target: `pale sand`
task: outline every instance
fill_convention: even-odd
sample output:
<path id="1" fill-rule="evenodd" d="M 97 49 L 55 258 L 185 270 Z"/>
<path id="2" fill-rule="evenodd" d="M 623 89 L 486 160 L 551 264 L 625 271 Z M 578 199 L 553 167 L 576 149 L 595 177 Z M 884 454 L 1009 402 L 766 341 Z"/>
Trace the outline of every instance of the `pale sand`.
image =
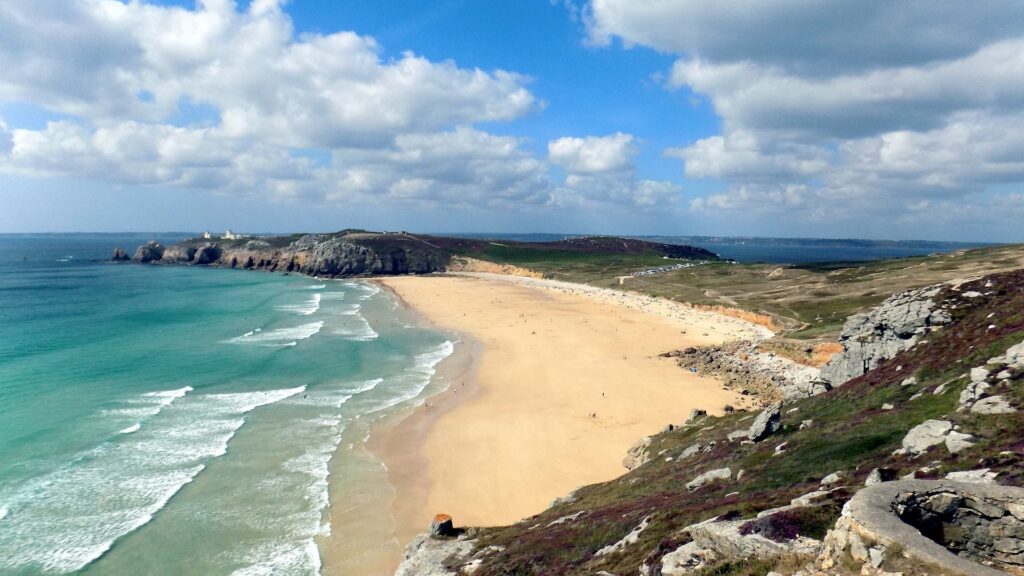
<path id="1" fill-rule="evenodd" d="M 717 381 L 681 370 L 674 361 L 657 355 L 686 346 L 714 344 L 736 337 L 763 337 L 766 330 L 743 321 L 644 296 L 536 279 L 482 274 L 454 276 L 398 277 L 379 280 L 440 328 L 455 330 L 475 346 L 473 372 L 452 382 L 452 387 L 372 444 L 387 466 L 398 493 L 395 510 L 400 542 L 425 529 L 435 512 L 452 514 L 458 526 L 504 525 L 543 511 L 555 499 L 580 486 L 612 479 L 626 472 L 621 463 L 627 449 L 643 436 L 684 420 L 693 407 L 719 414 L 725 405 L 744 406 L 747 399 L 721 388 Z"/>

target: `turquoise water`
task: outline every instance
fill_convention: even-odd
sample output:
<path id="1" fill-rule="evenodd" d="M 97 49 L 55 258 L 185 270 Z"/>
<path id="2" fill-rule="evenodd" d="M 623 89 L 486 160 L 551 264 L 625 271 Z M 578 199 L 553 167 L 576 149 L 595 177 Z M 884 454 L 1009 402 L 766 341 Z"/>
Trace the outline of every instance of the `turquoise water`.
<path id="1" fill-rule="evenodd" d="M 330 529 L 330 511 L 347 503 L 328 501 L 328 475 L 346 456 L 345 433 L 420 398 L 438 362 L 454 348 L 447 336 L 418 327 L 394 301 L 371 284 L 227 270 L 104 263 L 114 245 L 134 247 L 146 237 L 84 236 L 0 236 L 0 574 L 317 574 L 321 568 L 318 543 Z"/>

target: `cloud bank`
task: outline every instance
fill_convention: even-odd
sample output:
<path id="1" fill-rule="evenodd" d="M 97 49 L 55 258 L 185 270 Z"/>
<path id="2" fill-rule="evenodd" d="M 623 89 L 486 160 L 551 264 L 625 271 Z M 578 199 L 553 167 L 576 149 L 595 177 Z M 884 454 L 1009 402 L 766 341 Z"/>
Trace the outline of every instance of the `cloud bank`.
<path id="1" fill-rule="evenodd" d="M 761 214 L 784 213 L 813 220 L 866 221 L 881 216 L 888 222 L 917 219 L 925 208 L 969 203 L 973 209 L 949 213 L 933 210 L 934 223 L 955 222 L 958 215 L 983 213 L 987 204 L 999 205 L 1024 216 L 1019 192 L 1024 179 L 1021 129 L 1024 119 L 1024 9 L 1016 2 L 938 3 L 914 0 L 899 2 L 848 0 L 824 3 L 802 0 L 707 2 L 695 0 L 591 0 L 584 13 L 592 43 L 602 45 L 618 40 L 625 46 L 646 46 L 678 57 L 665 79 L 668 89 L 686 89 L 707 100 L 722 120 L 722 133 L 664 151 L 667 156 L 683 159 L 686 177 L 721 181 L 723 191 L 694 199 L 690 207 L 703 212 L 754 211 Z"/>

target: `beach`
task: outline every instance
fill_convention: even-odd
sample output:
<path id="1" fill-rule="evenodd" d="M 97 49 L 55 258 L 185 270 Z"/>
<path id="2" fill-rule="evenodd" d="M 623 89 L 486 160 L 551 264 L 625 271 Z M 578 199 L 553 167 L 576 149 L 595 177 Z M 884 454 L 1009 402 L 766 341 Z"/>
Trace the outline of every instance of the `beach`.
<path id="1" fill-rule="evenodd" d="M 386 465 L 395 490 L 396 537 L 403 543 L 426 528 L 435 513 L 449 513 L 461 526 L 488 526 L 508 524 L 541 511 L 579 486 L 609 480 L 626 472 L 621 460 L 637 439 L 683 421 L 694 407 L 721 414 L 725 405 L 746 406 L 751 400 L 723 389 L 716 380 L 681 370 L 672 359 L 658 357 L 669 350 L 765 335 L 764 329 L 738 319 L 640 295 L 538 279 L 469 272 L 460 275 L 385 278 L 378 281 L 438 328 L 456 333 L 469 364 L 459 368 L 447 389 L 371 440 L 371 448 Z"/>

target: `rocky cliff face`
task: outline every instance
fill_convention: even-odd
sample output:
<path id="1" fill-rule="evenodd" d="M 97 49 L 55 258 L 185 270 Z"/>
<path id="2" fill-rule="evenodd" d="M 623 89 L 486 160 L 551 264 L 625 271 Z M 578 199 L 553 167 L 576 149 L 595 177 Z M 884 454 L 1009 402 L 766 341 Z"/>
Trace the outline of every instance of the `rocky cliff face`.
<path id="1" fill-rule="evenodd" d="M 915 345 L 921 336 L 938 327 L 950 322 L 949 312 L 935 304 L 934 298 L 942 289 L 941 284 L 895 294 L 873 310 L 849 317 L 845 323 L 840 338 L 844 351 L 836 356 L 820 370 L 820 380 L 832 386 L 838 386 L 875 368 L 882 360 L 891 358 Z"/>
<path id="2" fill-rule="evenodd" d="M 342 234 L 333 235 L 305 235 L 287 243 L 287 239 L 275 238 L 242 242 L 210 242 L 188 241 L 166 248 L 154 242 L 138 247 L 133 259 L 138 262 L 154 262 L 294 272 L 315 276 L 340 277 L 378 275 L 421 274 L 444 270 L 450 257 L 448 253 L 410 236 L 398 234 Z"/>

